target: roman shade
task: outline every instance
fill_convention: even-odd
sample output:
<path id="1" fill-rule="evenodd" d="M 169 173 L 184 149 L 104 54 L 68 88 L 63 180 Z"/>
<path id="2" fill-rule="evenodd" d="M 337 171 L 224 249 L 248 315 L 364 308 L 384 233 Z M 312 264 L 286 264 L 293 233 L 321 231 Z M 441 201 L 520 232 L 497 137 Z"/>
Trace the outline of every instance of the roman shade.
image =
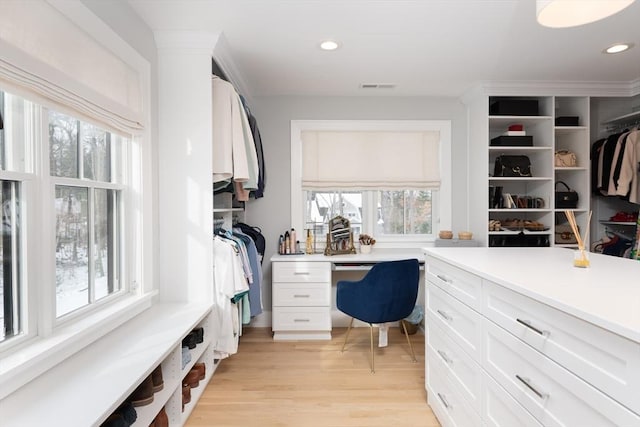
<path id="1" fill-rule="evenodd" d="M 440 131 L 325 131 L 301 131 L 302 151 L 302 188 L 309 190 L 318 189 L 389 190 L 412 189 L 438 189 L 440 185 Z"/>
<path id="2" fill-rule="evenodd" d="M 0 80 L 5 88 L 50 107 L 54 107 L 104 125 L 108 128 L 129 134 L 138 133 L 143 127 L 143 95 L 140 71 L 89 34 L 49 2 L 41 0 L 28 1 L 0 1 Z"/>

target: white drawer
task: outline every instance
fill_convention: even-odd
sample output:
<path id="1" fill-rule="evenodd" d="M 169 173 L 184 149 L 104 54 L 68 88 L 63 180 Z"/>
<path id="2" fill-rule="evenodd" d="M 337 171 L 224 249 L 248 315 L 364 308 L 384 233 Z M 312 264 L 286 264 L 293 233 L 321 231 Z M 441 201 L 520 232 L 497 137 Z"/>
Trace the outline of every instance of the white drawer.
<path id="1" fill-rule="evenodd" d="M 329 283 L 304 283 L 282 282 L 282 283 L 272 283 L 272 302 L 273 306 L 329 306 L 331 297 L 331 287 Z"/>
<path id="2" fill-rule="evenodd" d="M 327 262 L 286 262 L 272 262 L 272 276 L 273 282 L 331 282 L 331 263 Z"/>
<path id="3" fill-rule="evenodd" d="M 438 287 L 433 285 L 427 285 L 427 322 L 433 322 L 437 324 L 475 360 L 479 362 L 481 359 L 481 334 L 482 330 L 481 317 L 478 313 L 449 295 Z"/>
<path id="4" fill-rule="evenodd" d="M 481 304 L 481 278 L 452 265 L 434 258 L 428 257 L 426 262 L 427 276 L 427 280 L 439 286 L 458 299 L 476 310 L 480 312 Z"/>
<path id="5" fill-rule="evenodd" d="M 427 362 L 427 385 L 428 403 L 432 409 L 438 420 L 443 427 L 475 427 L 480 425 L 480 417 L 461 396 L 446 377 L 440 373 L 435 366 Z"/>
<path id="6" fill-rule="evenodd" d="M 484 409 L 482 413 L 483 425 L 490 427 L 542 427 L 542 425 L 499 385 L 490 376 L 485 373 L 483 376 L 485 386 L 483 394 L 484 398 Z"/>
<path id="7" fill-rule="evenodd" d="M 427 357 L 432 359 L 432 365 L 441 372 L 447 376 L 458 390 L 458 391 L 470 404 L 479 415 L 482 410 L 482 371 L 479 365 L 467 354 L 433 322 L 428 322 L 427 325 L 428 330 L 427 335 Z"/>
<path id="8" fill-rule="evenodd" d="M 542 424 L 546 426 L 596 426 L 600 427 L 613 426 L 640 427 L 640 418 L 618 403 L 509 333 L 489 320 L 483 318 L 483 324 L 485 337 L 483 365 L 488 373 Z"/>
<path id="9" fill-rule="evenodd" d="M 272 314 L 272 331 L 331 331 L 331 322 L 330 307 L 326 307 L 274 307 Z"/>
<path id="10" fill-rule="evenodd" d="M 484 281 L 483 312 L 485 316 L 588 382 L 640 415 L 640 345 L 603 329 L 491 282 Z"/>

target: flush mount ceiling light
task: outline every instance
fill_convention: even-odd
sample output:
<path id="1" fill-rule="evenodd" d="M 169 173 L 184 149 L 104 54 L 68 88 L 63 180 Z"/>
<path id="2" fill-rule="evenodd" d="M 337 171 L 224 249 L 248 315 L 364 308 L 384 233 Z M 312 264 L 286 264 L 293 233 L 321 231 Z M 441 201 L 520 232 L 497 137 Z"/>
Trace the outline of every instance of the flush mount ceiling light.
<path id="1" fill-rule="evenodd" d="M 605 49 L 603 52 L 609 54 L 614 54 L 623 52 L 628 50 L 633 47 L 633 43 L 620 43 L 613 45 Z"/>
<path id="2" fill-rule="evenodd" d="M 336 49 L 340 46 L 339 45 L 338 43 L 332 40 L 325 40 L 320 43 L 320 48 L 324 50 L 331 51 Z"/>
<path id="3" fill-rule="evenodd" d="M 636 0 L 536 0 L 537 10 L 537 19 L 538 23 L 544 26 L 554 28 L 572 27 L 590 23 L 605 18 L 622 10 L 632 4 Z"/>

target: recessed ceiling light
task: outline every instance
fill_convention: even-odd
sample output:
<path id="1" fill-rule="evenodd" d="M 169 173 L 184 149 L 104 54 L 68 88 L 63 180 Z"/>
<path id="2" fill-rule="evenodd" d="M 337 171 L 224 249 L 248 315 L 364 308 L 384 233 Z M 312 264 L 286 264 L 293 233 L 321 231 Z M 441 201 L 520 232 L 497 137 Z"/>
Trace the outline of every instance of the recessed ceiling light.
<path id="1" fill-rule="evenodd" d="M 336 42 L 332 40 L 326 40 L 320 43 L 320 47 L 321 49 L 329 51 L 337 49 L 339 46 L 340 45 Z"/>
<path id="2" fill-rule="evenodd" d="M 621 53 L 633 47 L 633 44 L 629 43 L 619 43 L 611 46 L 605 49 L 603 52 L 609 54 Z"/>

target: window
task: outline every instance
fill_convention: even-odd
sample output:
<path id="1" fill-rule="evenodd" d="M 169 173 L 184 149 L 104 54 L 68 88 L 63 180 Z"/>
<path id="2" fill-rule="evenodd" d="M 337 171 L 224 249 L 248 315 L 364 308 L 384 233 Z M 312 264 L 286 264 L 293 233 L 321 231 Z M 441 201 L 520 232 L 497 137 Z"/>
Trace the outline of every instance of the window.
<path id="1" fill-rule="evenodd" d="M 304 229 L 312 229 L 319 241 L 324 241 L 328 228 L 328 221 L 338 214 L 350 220 L 355 235 L 362 233 L 372 234 L 381 244 L 405 246 L 403 242 L 414 244 L 431 240 L 440 228 L 447 227 L 450 222 L 450 195 L 442 196 L 450 193 L 450 123 L 442 121 L 292 121 L 292 223 Z M 397 155 L 402 151 L 409 156 Z M 346 163 L 342 161 L 337 158 L 349 159 Z"/>
<path id="2" fill-rule="evenodd" d="M 4 91 L 0 91 L 0 199 L 2 209 L 2 235 L 0 249 L 0 344 L 25 334 L 33 335 L 37 331 L 35 318 L 39 312 L 52 313 L 52 318 L 43 320 L 52 326 L 59 319 L 77 312 L 126 290 L 124 283 L 123 241 L 126 182 L 125 172 L 128 162 L 129 140 L 69 115 L 50 110 Z M 37 152 L 43 152 L 50 160 L 39 169 L 34 169 Z M 44 224 L 42 234 L 27 242 L 26 236 L 36 234 L 35 223 Z M 35 191 L 24 191 L 27 186 L 54 189 L 51 193 L 42 190 L 38 199 Z M 48 294 L 55 295 L 55 307 L 42 307 Z M 47 257 L 55 258 L 51 278 L 46 273 Z M 26 272 L 40 271 L 38 283 L 26 279 L 37 275 Z M 26 260 L 25 255 L 29 249 L 36 257 Z M 43 130 L 48 128 L 49 138 L 42 138 Z M 28 300 L 28 294 L 39 296 Z M 37 258 L 45 259 L 42 265 Z"/>
<path id="3" fill-rule="evenodd" d="M 50 174 L 55 185 L 55 203 L 56 313 L 58 318 L 121 290 L 120 272 L 121 218 L 122 185 L 112 185 L 118 178 L 118 165 L 122 164 L 122 147 L 126 140 L 90 124 L 61 113 L 49 111 L 49 148 Z"/>

